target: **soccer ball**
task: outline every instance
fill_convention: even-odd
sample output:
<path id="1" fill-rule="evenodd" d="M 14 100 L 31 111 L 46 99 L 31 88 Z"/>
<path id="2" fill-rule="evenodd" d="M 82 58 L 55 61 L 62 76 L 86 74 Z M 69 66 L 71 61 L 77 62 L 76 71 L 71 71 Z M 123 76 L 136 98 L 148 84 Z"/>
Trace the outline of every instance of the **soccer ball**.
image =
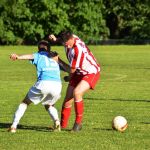
<path id="1" fill-rule="evenodd" d="M 112 128 L 118 131 L 122 132 L 126 130 L 128 126 L 128 124 L 126 118 L 122 116 L 117 116 L 113 118 L 112 123 Z"/>

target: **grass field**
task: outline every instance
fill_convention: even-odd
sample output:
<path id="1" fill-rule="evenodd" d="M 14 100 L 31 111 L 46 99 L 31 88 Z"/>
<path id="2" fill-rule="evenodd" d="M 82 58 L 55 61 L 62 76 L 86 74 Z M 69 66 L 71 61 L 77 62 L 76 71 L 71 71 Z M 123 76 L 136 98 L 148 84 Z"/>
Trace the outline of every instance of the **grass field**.
<path id="1" fill-rule="evenodd" d="M 27 61 L 18 61 L 14 62 L 9 60 L 9 54 L 16 52 L 20 54 L 31 53 L 36 51 L 36 47 L 18 46 L 7 46 L 5 47 L 0 47 L 0 150 L 30 150 L 34 149 L 39 150 L 58 150 L 56 149 L 72 150 L 146 150 L 150 149 L 150 46 L 90 46 L 90 48 L 95 55 L 97 59 L 101 64 L 101 79 L 95 90 L 87 93 L 84 98 L 85 108 L 83 126 L 83 130 L 78 133 L 71 133 L 67 131 L 63 131 L 59 133 L 49 131 L 47 127 L 52 124 L 49 116 L 40 103 L 38 106 L 31 105 L 26 112 L 20 123 L 19 129 L 18 129 L 16 134 L 7 133 L 7 129 L 11 123 L 13 115 L 18 105 L 36 79 L 36 75 L 35 68 Z M 117 115 L 121 115 L 126 117 L 128 121 L 129 127 L 124 133 L 120 133 L 111 129 L 111 124 L 112 118 Z M 63 82 L 62 98 L 57 102 L 56 106 L 60 112 L 67 85 L 67 83 Z M 53 50 L 58 50 L 60 56 L 66 60 L 63 49 L 63 47 L 53 47 Z M 71 116 L 68 129 L 72 127 L 74 120 L 74 114 L 72 110 L 72 116 Z M 62 77 L 66 75 L 66 74 L 62 72 Z"/>

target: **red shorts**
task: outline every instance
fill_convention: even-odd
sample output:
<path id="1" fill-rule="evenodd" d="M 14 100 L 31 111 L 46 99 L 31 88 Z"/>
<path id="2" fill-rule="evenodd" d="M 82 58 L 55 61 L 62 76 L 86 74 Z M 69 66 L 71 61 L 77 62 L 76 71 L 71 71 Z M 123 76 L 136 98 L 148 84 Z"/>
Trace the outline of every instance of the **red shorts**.
<path id="1" fill-rule="evenodd" d="M 89 84 L 91 89 L 94 89 L 95 86 L 100 77 L 100 72 L 96 73 L 98 74 L 91 74 L 83 75 L 73 74 L 73 76 L 72 76 L 70 81 L 69 84 L 70 85 L 74 87 L 76 87 L 81 80 L 85 80 L 85 81 L 89 83 L 87 84 Z"/>

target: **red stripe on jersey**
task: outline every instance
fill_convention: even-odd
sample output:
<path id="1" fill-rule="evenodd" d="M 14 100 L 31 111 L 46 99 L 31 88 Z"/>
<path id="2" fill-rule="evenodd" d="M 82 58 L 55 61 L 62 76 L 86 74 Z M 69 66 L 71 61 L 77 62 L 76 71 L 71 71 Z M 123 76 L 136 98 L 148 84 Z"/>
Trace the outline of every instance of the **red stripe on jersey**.
<path id="1" fill-rule="evenodd" d="M 98 64 L 96 59 L 93 55 L 88 47 L 86 45 L 87 50 L 89 54 L 93 59 L 94 60 L 98 67 L 100 67 L 100 65 Z"/>
<path id="2" fill-rule="evenodd" d="M 82 64 L 84 59 L 84 53 L 82 51 L 80 62 L 79 66 L 81 67 L 79 68 L 82 68 Z"/>
<path id="3" fill-rule="evenodd" d="M 92 57 L 95 62 L 97 62 L 95 58 L 88 47 L 86 46 L 88 54 Z"/>
<path id="4" fill-rule="evenodd" d="M 84 53 L 82 51 L 80 62 L 79 68 L 80 66 L 81 70 L 81 71 L 86 73 L 86 74 L 90 73 L 82 68 L 83 61 L 85 58 L 84 57 Z"/>
<path id="5" fill-rule="evenodd" d="M 80 71 L 85 72 L 80 74 L 82 74 L 87 73 L 85 74 L 89 74 L 89 72 L 83 69 Z"/>

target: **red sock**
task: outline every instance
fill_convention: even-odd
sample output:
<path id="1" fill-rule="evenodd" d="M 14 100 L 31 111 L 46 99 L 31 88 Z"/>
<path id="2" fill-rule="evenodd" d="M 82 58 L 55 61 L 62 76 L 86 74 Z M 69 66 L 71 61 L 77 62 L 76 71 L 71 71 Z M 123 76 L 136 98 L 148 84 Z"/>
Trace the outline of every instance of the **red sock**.
<path id="1" fill-rule="evenodd" d="M 71 112 L 71 107 L 66 107 L 68 108 L 63 107 L 61 113 L 61 126 L 62 128 L 66 128 L 68 124 L 68 122 Z"/>
<path id="2" fill-rule="evenodd" d="M 84 105 L 83 104 L 83 100 L 79 101 L 76 101 L 75 104 L 75 108 L 76 118 L 75 122 L 79 124 L 82 122 L 83 116 L 83 111 Z"/>

